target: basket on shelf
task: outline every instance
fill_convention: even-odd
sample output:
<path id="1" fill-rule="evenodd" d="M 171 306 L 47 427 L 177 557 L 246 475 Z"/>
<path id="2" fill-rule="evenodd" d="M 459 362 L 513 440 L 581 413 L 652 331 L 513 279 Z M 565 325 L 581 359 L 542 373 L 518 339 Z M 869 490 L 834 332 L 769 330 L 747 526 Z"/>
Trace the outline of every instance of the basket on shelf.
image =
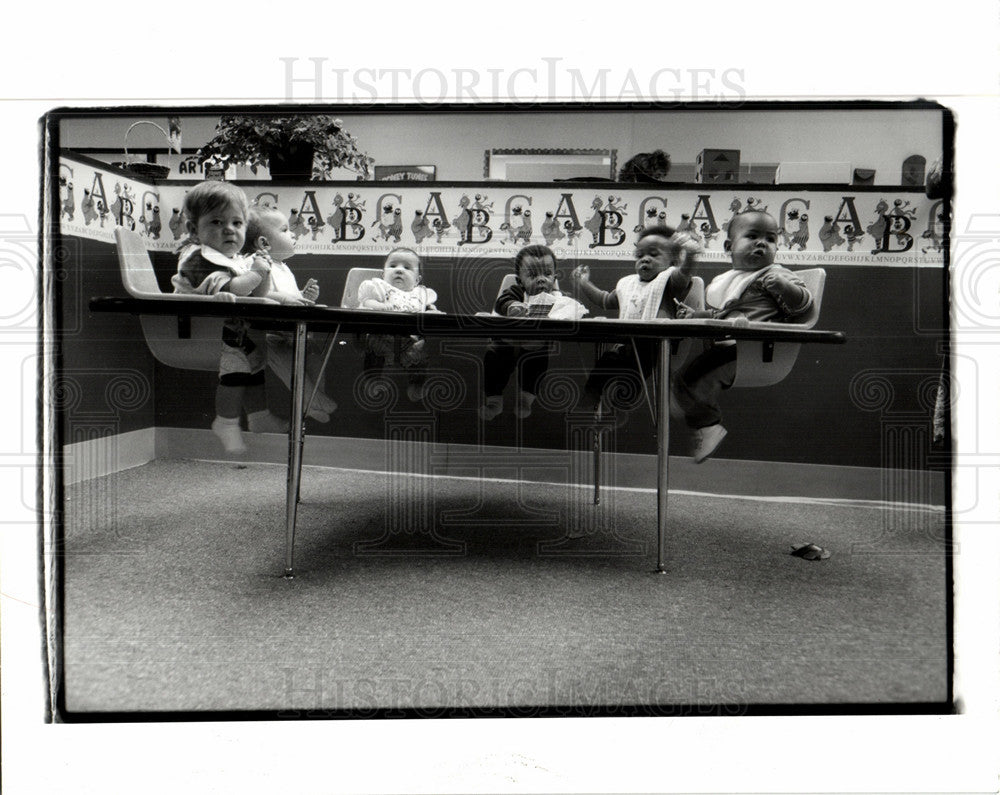
<path id="1" fill-rule="evenodd" d="M 137 126 L 143 124 L 151 125 L 160 131 L 169 144 L 170 138 L 167 132 L 155 122 L 141 120 L 130 125 L 125 134 L 123 143 L 124 161 L 111 163 L 116 167 L 139 178 L 150 179 L 163 179 L 170 173 L 170 166 L 150 162 L 143 160 L 138 160 L 136 155 L 130 155 L 127 148 L 127 140 L 130 132 Z"/>
<path id="2" fill-rule="evenodd" d="M 139 178 L 150 179 L 162 179 L 168 176 L 170 170 L 169 166 L 143 161 L 136 161 L 132 162 L 114 162 L 112 165 Z"/>

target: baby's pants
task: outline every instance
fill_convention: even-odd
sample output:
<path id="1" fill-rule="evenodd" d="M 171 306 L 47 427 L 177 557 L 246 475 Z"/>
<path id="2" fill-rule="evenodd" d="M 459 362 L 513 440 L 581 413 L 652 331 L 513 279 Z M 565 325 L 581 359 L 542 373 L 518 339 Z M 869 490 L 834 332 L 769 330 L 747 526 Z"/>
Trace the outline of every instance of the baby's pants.
<path id="1" fill-rule="evenodd" d="M 533 395 L 537 393 L 538 383 L 548 368 L 551 345 L 547 343 L 539 347 L 528 347 L 501 340 L 493 340 L 488 344 L 484 359 L 484 391 L 487 396 L 501 395 L 515 369 L 519 371 L 519 389 Z"/>
<path id="2" fill-rule="evenodd" d="M 636 339 L 634 350 L 631 343 L 616 344 L 607 350 L 599 357 L 584 386 L 584 391 L 590 407 L 596 406 L 603 397 L 607 409 L 632 411 L 640 404 L 644 394 L 643 383 L 652 371 L 657 351 L 656 340 Z"/>
<path id="3" fill-rule="evenodd" d="M 735 344 L 717 344 L 711 346 L 687 365 L 674 381 L 674 394 L 677 402 L 683 410 L 687 424 L 692 428 L 702 428 L 721 423 L 722 417 L 719 401 L 721 390 L 731 387 L 736 374 L 737 348 Z"/>
<path id="4" fill-rule="evenodd" d="M 223 327 L 222 344 L 219 371 L 219 383 L 225 386 L 244 386 L 264 383 L 264 370 L 266 362 L 264 335 L 252 331 L 248 321 L 238 320 L 226 320 Z"/>

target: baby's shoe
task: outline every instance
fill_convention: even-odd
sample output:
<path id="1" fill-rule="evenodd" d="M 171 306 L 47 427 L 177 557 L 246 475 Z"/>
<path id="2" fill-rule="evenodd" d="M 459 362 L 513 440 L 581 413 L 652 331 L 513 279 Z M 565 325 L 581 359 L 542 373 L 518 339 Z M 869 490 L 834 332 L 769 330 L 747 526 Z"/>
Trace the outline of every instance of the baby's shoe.
<path id="1" fill-rule="evenodd" d="M 425 393 L 425 384 L 426 376 L 410 376 L 406 391 L 407 396 L 411 401 L 416 402 L 423 400 Z"/>
<path id="2" fill-rule="evenodd" d="M 421 338 L 416 338 L 409 346 L 404 346 L 399 355 L 399 364 L 404 367 L 413 367 L 418 365 L 425 359 L 425 340 Z"/>
<path id="3" fill-rule="evenodd" d="M 532 405 L 536 397 L 535 395 L 524 391 L 519 391 L 514 409 L 514 414 L 519 418 L 526 418 L 531 415 Z"/>
<path id="4" fill-rule="evenodd" d="M 502 412 L 503 404 L 502 396 L 498 395 L 486 397 L 485 404 L 479 408 L 479 417 L 485 421 L 491 421 L 497 417 Z"/>
<path id="5" fill-rule="evenodd" d="M 316 410 L 328 415 L 334 412 L 337 408 L 337 403 L 323 392 L 321 389 L 317 389 L 313 394 L 312 391 L 314 385 L 307 382 L 306 397 L 308 401 L 311 394 L 310 412 L 308 416 L 312 416 L 312 411 Z"/>
<path id="6" fill-rule="evenodd" d="M 335 402 L 320 391 L 316 391 L 306 411 L 306 416 L 321 423 L 329 422 L 331 413 L 336 410 L 337 406 Z M 309 393 L 306 393 L 306 400 L 309 401 Z"/>
<path id="7" fill-rule="evenodd" d="M 289 430 L 289 422 L 278 417 L 265 409 L 257 412 L 248 413 L 247 417 L 249 430 L 254 433 L 280 433 L 287 434 Z"/>
<path id="8" fill-rule="evenodd" d="M 695 463 L 701 463 L 712 455 L 727 434 L 726 429 L 720 424 L 716 424 L 709 426 L 696 429 L 694 433 L 695 445 L 692 457 Z"/>
<path id="9" fill-rule="evenodd" d="M 211 426 L 211 430 L 219 439 L 227 453 L 241 454 L 246 452 L 247 448 L 243 440 L 238 418 L 228 418 L 217 416 Z"/>

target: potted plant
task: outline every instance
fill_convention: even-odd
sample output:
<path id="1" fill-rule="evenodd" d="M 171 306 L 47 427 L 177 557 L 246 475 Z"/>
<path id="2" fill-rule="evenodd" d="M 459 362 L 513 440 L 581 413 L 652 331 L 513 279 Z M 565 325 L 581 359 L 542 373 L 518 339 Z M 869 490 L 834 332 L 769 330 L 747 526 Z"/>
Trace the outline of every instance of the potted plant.
<path id="1" fill-rule="evenodd" d="M 267 165 L 272 179 L 326 179 L 334 168 L 347 168 L 358 173 L 361 179 L 368 178 L 374 160 L 359 149 L 356 138 L 346 131 L 341 120 L 327 115 L 227 115 L 220 118 L 214 137 L 199 149 L 198 156 L 201 162 L 211 159 L 227 164 L 245 164 L 255 175 L 259 166 Z"/>

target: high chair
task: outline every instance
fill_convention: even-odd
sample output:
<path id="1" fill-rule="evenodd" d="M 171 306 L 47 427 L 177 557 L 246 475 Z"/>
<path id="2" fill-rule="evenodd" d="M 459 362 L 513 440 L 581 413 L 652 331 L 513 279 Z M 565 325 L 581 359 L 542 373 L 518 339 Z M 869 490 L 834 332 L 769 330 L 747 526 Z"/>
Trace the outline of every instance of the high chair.
<path id="1" fill-rule="evenodd" d="M 348 271 L 341 302 L 341 307 L 348 308 L 359 308 L 358 291 L 361 283 L 369 279 L 382 277 L 383 269 L 355 267 Z"/>
<path id="2" fill-rule="evenodd" d="M 799 343 L 779 342 L 766 342 L 754 340 L 738 340 L 737 345 L 737 369 L 732 387 L 759 387 L 772 385 L 781 381 L 791 372 L 801 346 Z M 798 271 L 794 274 L 803 281 L 813 297 L 813 304 L 806 313 L 789 321 L 789 323 L 804 329 L 812 328 L 818 322 L 826 275 L 825 269 L 817 268 Z"/>
<path id="3" fill-rule="evenodd" d="M 173 317 L 162 315 L 140 315 L 139 319 L 148 347 L 155 358 L 168 366 L 183 369 L 214 371 L 218 370 L 221 347 L 223 318 L 194 317 Z M 117 226 L 114 233 L 123 285 L 128 293 L 135 298 L 170 300 L 202 300 L 209 301 L 226 300 L 215 297 L 161 292 L 143 238 L 137 233 Z M 236 303 L 271 303 L 266 298 L 236 298 Z"/>
<path id="4" fill-rule="evenodd" d="M 363 282 L 373 278 L 380 278 L 383 274 L 383 269 L 375 268 L 354 267 L 348 271 L 341 302 L 341 307 L 355 309 L 360 308 L 358 297 L 359 287 Z M 397 337 L 394 341 L 393 362 L 398 362 L 401 348 L 401 339 Z M 360 345 L 363 335 L 355 335 Z"/>

